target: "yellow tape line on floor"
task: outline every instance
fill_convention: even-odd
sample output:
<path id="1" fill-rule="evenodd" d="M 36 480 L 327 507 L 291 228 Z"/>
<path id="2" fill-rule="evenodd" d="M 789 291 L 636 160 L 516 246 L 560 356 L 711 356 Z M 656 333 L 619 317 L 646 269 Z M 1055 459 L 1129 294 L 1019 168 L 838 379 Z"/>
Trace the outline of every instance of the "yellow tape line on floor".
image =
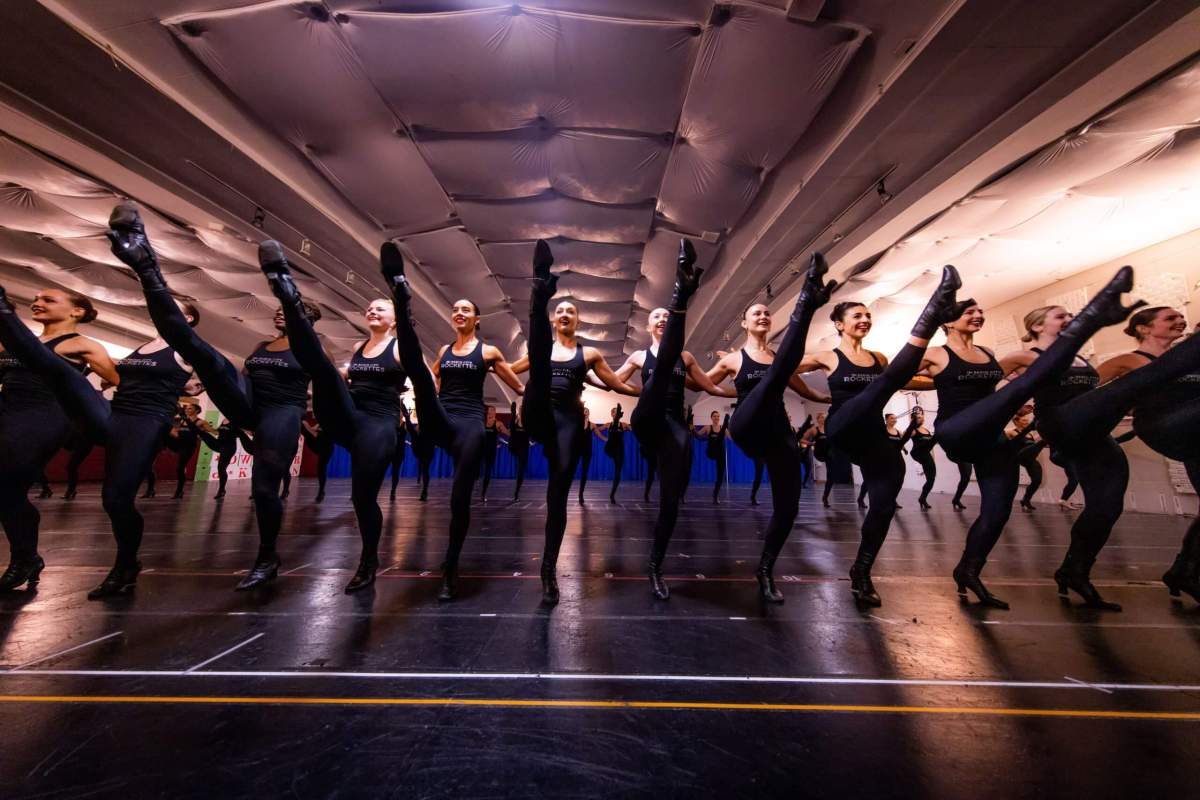
<path id="1" fill-rule="evenodd" d="M 323 706 L 395 706 L 438 707 L 452 706 L 504 708 L 712 710 L 924 714 L 987 716 L 1082 718 L 1134 720 L 1200 721 L 1200 712 L 1162 712 L 1019 708 L 804 704 L 741 703 L 672 701 L 474 699 L 426 698 L 186 696 L 71 695 L 0 695 L 0 703 L 88 703 Z"/>

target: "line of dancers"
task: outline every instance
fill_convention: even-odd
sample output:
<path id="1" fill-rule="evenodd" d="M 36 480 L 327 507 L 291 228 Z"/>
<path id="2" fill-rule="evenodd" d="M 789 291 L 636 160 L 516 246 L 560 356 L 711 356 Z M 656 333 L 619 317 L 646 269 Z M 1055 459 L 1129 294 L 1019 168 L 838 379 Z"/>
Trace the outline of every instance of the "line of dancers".
<path id="1" fill-rule="evenodd" d="M 0 286 L 0 399 L 0 518 L 10 545 L 10 565 L 0 578 L 0 591 L 37 586 L 45 564 L 38 552 L 39 513 L 26 495 L 51 458 L 72 433 L 106 449 L 102 500 L 117 544 L 114 567 L 88 597 L 97 599 L 131 592 L 137 583 L 143 525 L 135 495 L 159 448 L 177 424 L 177 399 L 198 382 L 228 423 L 227 440 L 241 436 L 254 457 L 250 481 L 260 547 L 238 590 L 252 590 L 279 576 L 283 505 L 279 494 L 303 433 L 346 448 L 351 460 L 351 497 L 363 548 L 346 593 L 358 592 L 376 581 L 383 520 L 377 497 L 406 426 L 426 453 L 439 446 L 454 459 L 448 540 L 438 598 L 457 596 L 459 562 L 470 532 L 473 488 L 502 433 L 527 457 L 529 440 L 542 444 L 549 466 L 541 578 L 544 603 L 558 602 L 557 567 L 576 470 L 590 455 L 591 429 L 580 395 L 589 382 L 635 399 L 628 423 L 660 480 L 660 496 L 647 568 L 650 591 L 663 601 L 671 595 L 663 571 L 690 472 L 694 431 L 684 389 L 737 400 L 732 415 L 714 416 L 702 432 L 708 455 L 730 438 L 770 475 L 772 509 L 755 575 L 762 600 L 783 603 L 773 567 L 796 522 L 807 454 L 825 458 L 833 447 L 859 467 L 868 500 L 858 553 L 849 569 L 851 595 L 865 608 L 882 604 L 871 570 L 889 532 L 905 470 L 900 445 L 910 441 L 931 482 L 933 444 L 977 474 L 982 502 L 952 577 L 960 593 L 972 592 L 986 606 L 1009 608 L 982 583 L 983 567 L 1007 523 L 1031 447 L 1050 446 L 1076 476 L 1085 500 L 1055 579 L 1060 594 L 1076 593 L 1088 607 L 1120 610 L 1092 585 L 1089 573 L 1123 509 L 1129 464 L 1110 431 L 1131 412 L 1136 435 L 1157 452 L 1185 463 L 1193 484 L 1200 485 L 1200 335 L 1184 338 L 1187 326 L 1178 310 L 1120 300 L 1133 286 L 1133 269 L 1124 266 L 1077 316 L 1058 306 L 1036 309 L 1024 318 L 1029 348 L 1000 356 L 974 343 L 985 313 L 972 299 L 959 300 L 959 273 L 948 265 L 900 351 L 891 358 L 865 346 L 872 324 L 870 308 L 850 298 L 834 304 L 830 316 L 841 339 L 834 349 L 805 352 L 810 323 L 839 287 L 816 253 L 776 348 L 769 345 L 774 320 L 767 304 L 751 303 L 741 315 L 746 344 L 705 369 L 684 346 L 687 308 L 703 277 L 690 241 L 681 240 L 672 295 L 648 316 L 651 344 L 615 369 L 577 338 L 579 308 L 566 299 L 551 307 L 559 279 L 549 243 L 538 240 L 533 251 L 528 352 L 514 363 L 480 335 L 481 306 L 463 297 L 448 308 L 449 339 L 428 362 L 413 322 L 405 259 L 392 241 L 381 246 L 380 268 L 392 296 L 370 302 L 362 318 L 367 332 L 344 370 L 326 353 L 316 333 L 321 309 L 301 296 L 282 245 L 270 240 L 259 245 L 260 268 L 279 305 L 276 336 L 255 346 L 241 371 L 195 332 L 199 309 L 171 291 L 135 206 L 125 202 L 113 210 L 108 233 L 114 254 L 138 276 L 157 336 L 116 363 L 77 327 L 97 317 L 92 301 L 72 291 L 41 290 L 30 306 L 40 337 L 23 324 Z M 1194 522 L 1164 580 L 1172 595 L 1187 593 L 1200 602 L 1200 522 Z M 882 414 L 891 396 L 903 389 L 937 392 L 938 415 L 931 431 L 918 411 L 903 433 Z M 1101 328 L 1122 323 L 1137 347 L 1094 368 L 1078 351 Z M 482 398 L 491 372 L 522 398 L 503 432 Z M 831 406 L 827 415 L 795 431 L 783 405 L 787 390 Z M 603 437 L 606 454 L 623 453 L 626 428 L 620 406 Z M 799 376 L 814 370 L 827 374 L 829 396 L 813 391 Z M 117 387 L 110 402 L 92 388 L 85 369 Z M 418 425 L 398 399 L 411 383 Z M 947 344 L 929 347 L 939 329 Z M 314 420 L 304 423 L 310 395 Z"/>

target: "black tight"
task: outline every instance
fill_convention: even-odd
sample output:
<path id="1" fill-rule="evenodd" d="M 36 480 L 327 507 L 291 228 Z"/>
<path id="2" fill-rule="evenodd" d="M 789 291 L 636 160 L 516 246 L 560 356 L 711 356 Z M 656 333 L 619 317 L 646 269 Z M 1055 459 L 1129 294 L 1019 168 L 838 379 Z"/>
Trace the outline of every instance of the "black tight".
<path id="1" fill-rule="evenodd" d="M 494 447 L 487 447 L 485 442 L 485 446 L 482 453 L 482 475 L 481 498 L 486 499 L 487 494 L 494 472 L 496 457 L 496 451 Z"/>
<path id="2" fill-rule="evenodd" d="M 726 478 L 726 456 L 722 440 L 720 450 L 716 454 L 717 458 L 713 459 L 716 470 L 716 477 L 712 495 L 714 502 L 718 500 L 720 490 L 723 486 Z"/>
<path id="3" fill-rule="evenodd" d="M 513 452 L 512 454 L 516 463 L 516 483 L 514 491 L 514 501 L 518 498 L 526 476 L 527 466 L 529 454 L 528 447 L 526 447 Z M 428 484 L 428 475 L 426 472 L 425 480 Z"/>
<path id="4" fill-rule="evenodd" d="M 801 487 L 798 445 L 783 406 L 783 397 L 789 380 L 803 357 L 812 312 L 802 313 L 797 317 L 793 311 L 793 316 L 774 357 L 763 378 L 738 404 L 730 420 L 729 429 L 732 439 L 749 456 L 765 464 L 771 484 L 772 514 L 764 533 L 764 544 L 760 565 L 771 568 L 790 534 L 798 512 Z"/>
<path id="5" fill-rule="evenodd" d="M 1024 468 L 1029 476 L 1030 481 L 1024 492 L 1022 500 L 1022 504 L 1027 506 L 1030 505 L 1036 492 L 1039 489 L 1043 479 L 1043 469 L 1035 454 L 1034 457 L 1020 458 L 1019 465 Z"/>
<path id="6" fill-rule="evenodd" d="M 1001 535 L 1009 519 L 1019 483 L 1019 469 L 1017 456 L 1020 445 L 1019 441 L 1002 438 L 997 440 L 988 457 L 975 463 L 975 470 L 980 492 L 980 513 L 969 529 L 962 560 L 983 565 Z"/>
<path id="7" fill-rule="evenodd" d="M 582 504 L 585 491 L 593 453 L 593 448 L 590 442 L 582 446 L 580 458 L 580 481 L 578 493 L 579 500 Z M 581 435 L 586 443 L 593 435 L 590 430 L 585 430 Z"/>
<path id="8" fill-rule="evenodd" d="M 956 505 L 960 504 L 963 496 L 969 484 L 972 474 L 973 466 L 971 462 L 965 461 L 956 461 L 955 463 L 959 473 L 959 479 L 953 499 L 952 503 Z"/>
<path id="9" fill-rule="evenodd" d="M 432 374 L 425 364 L 419 340 L 407 310 L 406 298 L 396 297 L 397 316 L 396 333 L 400 351 L 401 362 L 412 384 L 420 427 L 419 434 L 431 454 L 435 445 L 449 452 L 454 462 L 450 507 L 449 541 L 444 566 L 447 571 L 455 570 L 469 530 L 471 497 L 484 455 L 486 436 L 483 415 L 450 415 L 441 403 Z M 423 469 L 423 495 L 428 483 L 428 464 Z"/>
<path id="10" fill-rule="evenodd" d="M 671 310 L 656 355 L 657 367 L 643 387 L 631 416 L 631 427 L 643 450 L 654 454 L 660 479 L 659 511 L 656 519 L 650 562 L 652 572 L 660 569 L 678 518 L 678 508 L 687 484 L 687 477 L 690 467 L 688 450 L 692 437 L 692 430 L 679 415 L 682 409 L 668 407 L 668 395 L 676 364 L 682 356 L 686 321 L 686 312 Z"/>
<path id="11" fill-rule="evenodd" d="M 29 490 L 68 437 L 70 426 L 67 416 L 59 406 L 14 407 L 12 403 L 6 403 L 0 413 L 0 466 L 0 521 L 10 544 L 11 558 L 14 562 L 31 559 L 37 554 L 40 513 L 27 496 Z"/>
<path id="12" fill-rule="evenodd" d="M 579 464 L 582 450 L 583 422 L 582 406 L 557 406 L 551 402 L 551 363 L 553 348 L 553 334 L 546 306 L 549 299 L 540 297 L 535 285 L 530 307 L 529 356 L 529 378 L 524 395 L 521 416 L 532 438 L 542 444 L 548 463 L 547 512 L 542 570 L 549 573 L 555 569 L 565 532 L 567 517 L 566 509 L 574 476 Z"/>
<path id="13" fill-rule="evenodd" d="M 924 481 L 919 498 L 922 503 L 927 502 L 928 497 L 934 486 L 936 478 L 936 463 L 931 452 L 927 450 L 919 452 L 912 452 L 910 457 L 921 467 L 924 477 Z"/>
<path id="14" fill-rule="evenodd" d="M 644 501 L 649 502 L 651 490 L 656 476 L 657 465 L 653 454 L 643 451 L 643 455 L 646 461 L 647 467 L 647 471 L 644 486 Z"/>
<path id="15" fill-rule="evenodd" d="M 1064 453 L 1055 449 L 1050 449 L 1050 456 L 1051 462 L 1060 467 L 1063 471 L 1066 478 L 1066 482 L 1060 494 L 1060 502 L 1067 502 L 1079 487 L 1079 481 L 1077 473 L 1071 462 Z"/>
<path id="16" fill-rule="evenodd" d="M 1073 524 L 1068 559 L 1077 558 L 1090 565 L 1107 541 L 1115 524 L 1123 512 L 1124 494 L 1128 486 L 1129 474 L 1128 461 L 1123 451 L 1113 438 L 1106 434 L 1071 442 L 1069 448 L 1060 447 L 1061 458 L 1074 470 L 1084 494 L 1084 508 Z"/>
<path id="17" fill-rule="evenodd" d="M 88 458 L 94 447 L 92 443 L 79 437 L 73 437 L 76 441 L 68 442 L 66 448 L 70 454 L 66 466 L 67 481 L 66 492 L 66 497 L 73 497 L 76 493 L 79 480 L 79 471 L 84 461 Z"/>
<path id="18" fill-rule="evenodd" d="M 352 498 L 361 538 L 363 563 L 377 564 L 383 517 L 378 501 L 378 494 L 397 446 L 397 421 L 395 415 L 376 415 L 363 412 L 356 408 L 345 380 L 326 354 L 309 319 L 298 302 L 284 302 L 282 306 L 293 355 L 312 379 L 313 409 L 320 427 L 350 452 L 352 472 Z M 291 440 L 293 448 L 299 435 L 300 413 L 297 413 Z"/>
<path id="19" fill-rule="evenodd" d="M 755 458 L 753 461 L 754 469 L 754 473 L 750 497 L 752 503 L 757 503 L 757 495 L 762 483 L 764 468 L 764 463 L 762 459 Z"/>
<path id="20" fill-rule="evenodd" d="M 623 440 L 621 446 L 617 447 L 606 448 L 606 453 L 613 462 L 613 477 L 610 490 L 610 500 L 614 501 L 621 482 L 624 458 L 625 456 Z"/>
<path id="21" fill-rule="evenodd" d="M 398 484 L 403 463 L 405 459 L 407 448 L 407 440 L 405 431 L 401 429 L 397 430 L 396 446 L 393 452 L 391 462 L 391 483 L 390 498 L 395 499 Z"/>
<path id="22" fill-rule="evenodd" d="M 903 484 L 905 469 L 900 449 L 887 437 L 883 419 L 883 409 L 892 396 L 909 382 L 918 370 L 926 347 L 906 344 L 885 369 L 856 395 L 841 405 L 826 421 L 826 432 L 832 444 L 847 454 L 860 468 L 870 505 L 863 522 L 859 558 L 874 559 L 886 537 L 896 508 L 896 499 Z"/>

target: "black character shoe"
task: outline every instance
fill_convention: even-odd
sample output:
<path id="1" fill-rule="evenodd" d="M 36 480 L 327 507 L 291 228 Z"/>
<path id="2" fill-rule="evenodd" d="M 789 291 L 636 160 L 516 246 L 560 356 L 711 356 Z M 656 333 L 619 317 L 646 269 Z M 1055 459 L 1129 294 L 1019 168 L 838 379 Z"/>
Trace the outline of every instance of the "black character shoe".
<path id="1" fill-rule="evenodd" d="M 273 553 L 267 556 L 260 556 L 247 574 L 236 586 L 236 591 L 246 591 L 264 585 L 277 577 L 281 562 L 277 553 Z"/>
<path id="2" fill-rule="evenodd" d="M 141 562 L 136 561 L 128 565 L 119 564 L 113 567 L 101 584 L 87 594 L 88 600 L 97 600 L 109 597 L 130 594 L 135 590 L 137 578 L 142 568 Z"/>
<path id="3" fill-rule="evenodd" d="M 957 590 L 960 595 L 965 595 L 968 589 L 976 595 L 982 605 L 1004 610 L 1009 610 L 1009 604 L 991 593 L 983 583 L 980 577 L 984 562 L 973 560 L 962 560 L 953 571 L 953 578 L 957 586 Z"/>
<path id="4" fill-rule="evenodd" d="M 372 559 L 364 558 L 360 562 L 354 575 L 343 591 L 347 594 L 355 593 L 362 590 L 370 586 L 375 582 L 378 565 L 378 561 Z"/>
<path id="5" fill-rule="evenodd" d="M 0 578 L 0 591 L 10 591 L 18 588 L 26 584 L 28 589 L 35 590 L 40 580 L 40 575 L 46 565 L 41 556 L 36 554 L 30 558 L 26 559 L 13 560 Z"/>

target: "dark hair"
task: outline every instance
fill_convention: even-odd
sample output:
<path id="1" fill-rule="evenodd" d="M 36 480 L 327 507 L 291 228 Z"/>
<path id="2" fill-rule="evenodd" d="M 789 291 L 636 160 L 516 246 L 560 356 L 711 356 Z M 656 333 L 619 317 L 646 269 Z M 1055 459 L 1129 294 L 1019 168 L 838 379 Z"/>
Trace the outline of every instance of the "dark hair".
<path id="1" fill-rule="evenodd" d="M 182 307 L 185 316 L 192 318 L 189 324 L 191 327 L 195 327 L 199 323 L 200 317 L 200 312 L 198 307 L 193 302 L 181 300 L 179 302 Z"/>
<path id="2" fill-rule="evenodd" d="M 319 306 L 317 304 L 302 300 L 301 302 L 305 316 L 311 324 L 319 321 L 322 317 L 322 313 Z"/>
<path id="3" fill-rule="evenodd" d="M 746 315 L 753 306 L 760 305 L 764 305 L 770 314 L 769 305 L 758 300 L 753 300 L 744 307 L 742 314 L 742 319 L 744 320 Z"/>
<path id="4" fill-rule="evenodd" d="M 466 297 L 460 299 L 470 303 L 477 318 L 475 329 L 477 331 L 481 329 L 481 320 L 482 312 L 478 304 Z"/>
<path id="5" fill-rule="evenodd" d="M 64 289 L 64 292 L 70 301 L 75 307 L 83 310 L 84 314 L 79 320 L 80 323 L 88 323 L 93 321 L 98 317 L 98 313 L 94 305 L 90 299 L 83 295 L 75 291 L 68 289 Z"/>
<path id="6" fill-rule="evenodd" d="M 1141 309 L 1132 315 L 1123 331 L 1127 335 L 1139 340 L 1142 340 L 1137 331 L 1138 326 L 1151 324 L 1159 313 L 1164 310 L 1174 310 L 1170 306 L 1153 306 Z"/>
<path id="7" fill-rule="evenodd" d="M 859 306 L 866 307 L 866 304 L 858 301 L 844 301 L 836 304 L 830 314 L 831 321 L 836 322 L 843 321 L 845 313 L 848 309 Z"/>

